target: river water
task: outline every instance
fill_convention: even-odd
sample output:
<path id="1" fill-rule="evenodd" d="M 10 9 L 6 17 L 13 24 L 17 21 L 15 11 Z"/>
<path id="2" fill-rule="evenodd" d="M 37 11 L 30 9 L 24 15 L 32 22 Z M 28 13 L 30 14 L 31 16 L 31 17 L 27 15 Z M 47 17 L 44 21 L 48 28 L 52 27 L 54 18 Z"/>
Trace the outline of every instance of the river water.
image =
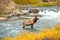
<path id="1" fill-rule="evenodd" d="M 22 19 L 17 19 L 19 20 L 12 20 L 4 21 L 0 21 L 0 37 L 11 36 L 16 36 L 16 35 L 21 33 L 25 31 L 25 30 L 30 31 L 31 31 L 31 30 L 30 26 L 26 26 L 24 30 L 22 27 L 23 27 L 22 23 L 24 19 L 20 20 Z M 33 28 L 34 32 L 40 32 L 40 30 L 46 27 L 48 28 L 52 28 L 55 24 L 60 23 L 60 19 L 59 18 L 60 16 L 57 15 L 56 17 L 52 16 L 49 17 L 49 16 L 41 14 L 42 15 L 44 16 L 38 18 L 40 19 L 37 21 L 38 22 L 34 24 L 34 30 Z M 14 19 L 19 17 L 13 17 Z M 56 12 L 55 16 L 57 14 Z M 49 7 L 49 9 L 50 9 L 50 8 Z"/>

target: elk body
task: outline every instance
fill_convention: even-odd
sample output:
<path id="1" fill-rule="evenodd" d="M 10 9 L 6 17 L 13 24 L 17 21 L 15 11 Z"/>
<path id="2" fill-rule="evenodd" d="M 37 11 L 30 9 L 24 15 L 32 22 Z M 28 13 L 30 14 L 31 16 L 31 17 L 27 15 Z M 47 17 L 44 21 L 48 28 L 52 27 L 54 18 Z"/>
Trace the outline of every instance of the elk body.
<path id="1" fill-rule="evenodd" d="M 38 21 L 36 20 L 40 20 L 36 17 L 38 16 L 35 16 L 34 19 L 25 19 L 23 22 L 23 28 L 25 28 L 25 26 L 31 26 L 31 29 L 33 29 L 33 25 Z"/>

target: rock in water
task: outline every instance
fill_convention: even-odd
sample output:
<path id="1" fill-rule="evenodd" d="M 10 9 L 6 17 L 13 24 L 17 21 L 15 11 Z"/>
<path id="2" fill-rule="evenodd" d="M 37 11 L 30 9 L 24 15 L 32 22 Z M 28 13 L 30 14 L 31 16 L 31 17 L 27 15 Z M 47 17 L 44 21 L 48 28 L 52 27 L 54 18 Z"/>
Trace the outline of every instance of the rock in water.
<path id="1" fill-rule="evenodd" d="M 7 20 L 9 18 L 5 17 L 0 17 L 0 20 Z"/>

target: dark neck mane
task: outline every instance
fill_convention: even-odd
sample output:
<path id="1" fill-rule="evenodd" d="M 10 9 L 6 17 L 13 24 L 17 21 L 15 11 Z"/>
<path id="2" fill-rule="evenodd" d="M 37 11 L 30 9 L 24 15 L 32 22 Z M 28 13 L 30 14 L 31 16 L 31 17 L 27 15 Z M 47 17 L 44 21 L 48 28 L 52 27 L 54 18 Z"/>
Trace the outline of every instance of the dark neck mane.
<path id="1" fill-rule="evenodd" d="M 35 24 L 37 22 L 37 18 L 35 18 L 33 20 Z"/>

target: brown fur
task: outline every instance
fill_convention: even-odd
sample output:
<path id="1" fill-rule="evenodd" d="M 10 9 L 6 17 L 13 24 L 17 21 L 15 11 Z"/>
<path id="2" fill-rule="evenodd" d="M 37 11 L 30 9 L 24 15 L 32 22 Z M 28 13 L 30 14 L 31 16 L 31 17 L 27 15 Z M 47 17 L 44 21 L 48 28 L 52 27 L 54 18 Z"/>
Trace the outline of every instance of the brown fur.
<path id="1" fill-rule="evenodd" d="M 25 19 L 23 22 L 23 28 L 26 26 L 31 26 L 32 29 L 35 22 L 36 23 L 38 19 L 35 15 L 34 19 Z"/>

